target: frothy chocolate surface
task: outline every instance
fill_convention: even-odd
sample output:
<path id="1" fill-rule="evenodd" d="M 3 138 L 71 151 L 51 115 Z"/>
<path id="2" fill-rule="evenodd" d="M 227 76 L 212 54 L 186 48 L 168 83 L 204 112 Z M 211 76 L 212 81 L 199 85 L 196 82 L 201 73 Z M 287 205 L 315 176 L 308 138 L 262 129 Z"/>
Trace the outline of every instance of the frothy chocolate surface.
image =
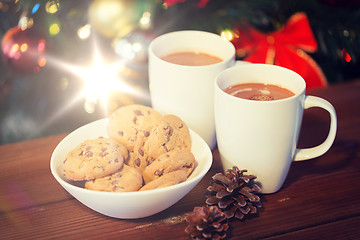
<path id="1" fill-rule="evenodd" d="M 269 101 L 282 99 L 290 97 L 296 95 L 292 91 L 280 86 L 271 84 L 255 83 L 245 83 L 241 84 L 237 84 L 229 87 L 223 90 L 227 93 L 233 96 L 245 99 L 259 101 Z"/>

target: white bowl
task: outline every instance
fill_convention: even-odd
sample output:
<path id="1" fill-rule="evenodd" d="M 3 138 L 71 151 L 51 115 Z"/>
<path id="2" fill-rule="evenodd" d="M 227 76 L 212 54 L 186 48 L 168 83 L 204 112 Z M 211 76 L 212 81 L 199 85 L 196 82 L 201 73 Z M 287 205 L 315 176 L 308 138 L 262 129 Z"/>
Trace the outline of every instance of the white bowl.
<path id="1" fill-rule="evenodd" d="M 51 157 L 50 165 L 51 171 L 55 179 L 60 183 L 62 187 L 83 204 L 92 209 L 102 214 L 112 217 L 126 219 L 131 219 L 144 217 L 152 215 L 164 210 L 173 205 L 181 199 L 196 186 L 208 171 L 212 164 L 212 153 L 208 146 L 200 136 L 190 129 L 190 133 L 192 142 L 192 146 L 191 150 L 197 160 L 197 165 L 190 177 L 185 182 L 172 186 L 159 189 L 137 192 L 105 192 L 90 190 L 74 185 L 65 179 L 61 173 L 61 167 L 65 158 L 66 154 L 86 139 L 94 139 L 100 137 L 108 137 L 106 130 L 108 119 L 100 119 L 79 128 L 68 135 L 57 145 Z"/>

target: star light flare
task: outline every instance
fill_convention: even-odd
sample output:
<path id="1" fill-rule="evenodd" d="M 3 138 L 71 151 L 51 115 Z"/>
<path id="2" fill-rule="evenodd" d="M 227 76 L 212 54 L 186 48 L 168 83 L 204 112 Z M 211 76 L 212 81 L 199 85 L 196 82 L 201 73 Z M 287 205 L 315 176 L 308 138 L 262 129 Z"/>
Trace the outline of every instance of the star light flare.
<path id="1" fill-rule="evenodd" d="M 48 63 L 61 68 L 75 75 L 81 79 L 83 83 L 83 88 L 79 93 L 78 99 L 85 99 L 84 108 L 87 113 L 94 113 L 96 104 L 101 103 L 105 111 L 107 111 L 108 107 L 109 94 L 114 91 L 140 97 L 144 97 L 144 93 L 138 91 L 140 89 L 135 89 L 126 83 L 125 79 L 122 79 L 122 75 L 127 68 L 125 65 L 126 58 L 115 62 L 107 63 L 102 57 L 95 42 L 94 47 L 94 55 L 92 59 L 92 63 L 88 66 L 81 66 L 62 61 L 56 58 L 48 57 Z"/>

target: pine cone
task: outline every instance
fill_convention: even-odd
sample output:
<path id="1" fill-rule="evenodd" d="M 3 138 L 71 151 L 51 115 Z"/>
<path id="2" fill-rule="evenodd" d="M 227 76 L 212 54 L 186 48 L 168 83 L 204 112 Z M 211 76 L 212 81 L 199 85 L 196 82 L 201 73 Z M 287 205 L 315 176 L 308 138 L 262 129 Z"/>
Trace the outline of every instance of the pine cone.
<path id="1" fill-rule="evenodd" d="M 208 188 L 206 204 L 209 206 L 216 205 L 223 211 L 228 219 L 234 217 L 238 219 L 242 219 L 248 214 L 253 214 L 257 212 L 257 208 L 262 206 L 260 197 L 256 194 L 260 193 L 261 189 L 254 181 L 257 177 L 253 175 L 244 175 L 243 173 L 248 171 L 246 170 L 240 170 L 235 166 L 231 169 L 226 170 L 225 175 L 221 173 L 218 173 L 213 176 Z"/>
<path id="2" fill-rule="evenodd" d="M 186 221 L 190 224 L 186 227 L 185 232 L 190 235 L 192 239 L 200 240 L 203 239 L 222 239 L 226 238 L 226 235 L 229 227 L 227 218 L 223 212 L 216 206 L 203 206 L 201 207 L 195 207 L 192 214 L 187 216 Z"/>

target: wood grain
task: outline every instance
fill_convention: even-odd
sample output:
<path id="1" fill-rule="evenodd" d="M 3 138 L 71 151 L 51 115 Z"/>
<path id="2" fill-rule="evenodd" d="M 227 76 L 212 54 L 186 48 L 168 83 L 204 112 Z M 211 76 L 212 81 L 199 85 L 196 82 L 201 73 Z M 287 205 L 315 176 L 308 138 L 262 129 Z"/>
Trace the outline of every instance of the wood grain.
<path id="1" fill-rule="evenodd" d="M 0 239 L 152 239 L 189 239 L 184 230 L 187 225 L 184 218 L 197 206 L 204 205 L 206 188 L 212 175 L 222 170 L 218 150 L 213 151 L 214 163 L 210 171 L 193 190 L 176 204 L 160 213 L 146 218 L 131 220 L 122 220 L 104 216 L 86 207 L 69 195 L 56 181 L 51 174 L 49 165 L 52 151 L 65 135 L 59 135 L 0 146 Z M 230 239 L 341 239 L 360 239 L 360 233 L 360 166 L 359 146 L 360 142 L 360 80 L 312 91 L 307 94 L 322 97 L 330 101 L 335 107 L 338 117 L 338 132 L 333 146 L 326 154 L 313 160 L 293 163 L 283 186 L 278 193 L 262 196 L 263 206 L 257 215 L 244 221 L 231 221 Z M 310 147 L 318 144 L 325 139 L 329 126 L 328 113 L 318 109 L 305 110 L 303 124 L 299 142 L 299 147 Z"/>

